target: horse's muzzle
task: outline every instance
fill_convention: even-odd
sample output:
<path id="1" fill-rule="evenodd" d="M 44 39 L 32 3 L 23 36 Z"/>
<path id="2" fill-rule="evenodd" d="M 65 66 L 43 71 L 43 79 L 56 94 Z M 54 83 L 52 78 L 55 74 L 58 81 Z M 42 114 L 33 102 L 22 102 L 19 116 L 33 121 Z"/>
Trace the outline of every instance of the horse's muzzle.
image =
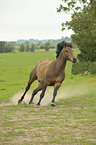
<path id="1" fill-rule="evenodd" d="M 73 58 L 73 61 L 71 62 L 76 63 L 77 59 L 78 58 Z"/>

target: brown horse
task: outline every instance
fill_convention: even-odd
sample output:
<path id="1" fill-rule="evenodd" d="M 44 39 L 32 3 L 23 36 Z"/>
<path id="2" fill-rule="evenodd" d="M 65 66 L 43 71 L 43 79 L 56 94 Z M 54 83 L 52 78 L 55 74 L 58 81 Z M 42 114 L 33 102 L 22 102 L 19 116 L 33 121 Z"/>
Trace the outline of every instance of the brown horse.
<path id="1" fill-rule="evenodd" d="M 39 62 L 38 63 L 33 69 L 30 74 L 30 78 L 28 82 L 28 84 L 24 93 L 22 97 L 18 100 L 18 104 L 20 104 L 24 98 L 24 97 L 26 93 L 30 88 L 31 84 L 36 80 L 40 81 L 39 82 L 39 84 L 37 88 L 33 91 L 32 96 L 29 102 L 29 104 L 33 104 L 33 100 L 35 95 L 41 90 L 43 91 L 41 92 L 39 102 L 38 101 L 37 105 L 40 105 L 40 103 L 42 99 L 44 96 L 47 86 L 54 86 L 54 90 L 53 97 L 51 104 L 53 106 L 55 106 L 55 98 L 57 94 L 58 89 L 60 88 L 61 84 L 63 81 L 65 77 L 65 69 L 67 60 L 71 61 L 71 62 L 75 63 L 77 59 L 74 55 L 72 49 L 70 47 L 66 47 L 66 42 L 65 44 L 59 55 L 57 59 L 53 61 L 46 59 L 43 60 Z"/>

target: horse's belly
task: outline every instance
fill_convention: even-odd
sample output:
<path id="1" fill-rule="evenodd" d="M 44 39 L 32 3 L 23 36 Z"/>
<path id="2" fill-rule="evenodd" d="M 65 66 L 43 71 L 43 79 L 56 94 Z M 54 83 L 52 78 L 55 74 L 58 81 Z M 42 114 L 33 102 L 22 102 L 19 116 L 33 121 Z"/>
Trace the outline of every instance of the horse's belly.
<path id="1" fill-rule="evenodd" d="M 43 59 L 45 60 L 40 61 L 37 66 L 37 72 L 36 70 L 37 77 L 40 82 L 44 82 L 46 74 L 47 71 L 50 66 L 50 64 L 53 62 L 47 59 Z"/>

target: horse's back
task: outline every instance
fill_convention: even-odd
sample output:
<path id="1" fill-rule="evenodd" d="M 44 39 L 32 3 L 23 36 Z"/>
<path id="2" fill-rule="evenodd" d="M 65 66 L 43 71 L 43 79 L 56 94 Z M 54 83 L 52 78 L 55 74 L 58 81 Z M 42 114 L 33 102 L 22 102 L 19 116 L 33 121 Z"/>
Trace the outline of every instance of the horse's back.
<path id="1" fill-rule="evenodd" d="M 36 71 L 37 77 L 40 82 L 44 82 L 45 76 L 48 69 L 52 63 L 52 61 L 48 59 L 44 59 L 42 60 L 37 64 L 37 68 Z"/>

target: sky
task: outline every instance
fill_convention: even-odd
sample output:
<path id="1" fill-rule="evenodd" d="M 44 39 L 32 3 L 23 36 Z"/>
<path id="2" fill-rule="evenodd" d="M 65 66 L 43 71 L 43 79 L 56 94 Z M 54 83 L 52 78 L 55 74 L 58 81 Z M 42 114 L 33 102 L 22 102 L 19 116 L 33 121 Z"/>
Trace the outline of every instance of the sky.
<path id="1" fill-rule="evenodd" d="M 57 9 L 62 2 L 62 0 L 0 0 L 0 41 L 15 41 L 19 39 L 40 39 L 38 40 L 46 39 L 59 39 L 63 36 L 64 37 L 68 36 L 69 38 L 73 32 L 70 30 L 61 31 L 62 27 L 61 25 L 62 23 L 63 22 L 71 20 L 71 16 L 63 12 L 61 13 L 57 13 Z"/>

